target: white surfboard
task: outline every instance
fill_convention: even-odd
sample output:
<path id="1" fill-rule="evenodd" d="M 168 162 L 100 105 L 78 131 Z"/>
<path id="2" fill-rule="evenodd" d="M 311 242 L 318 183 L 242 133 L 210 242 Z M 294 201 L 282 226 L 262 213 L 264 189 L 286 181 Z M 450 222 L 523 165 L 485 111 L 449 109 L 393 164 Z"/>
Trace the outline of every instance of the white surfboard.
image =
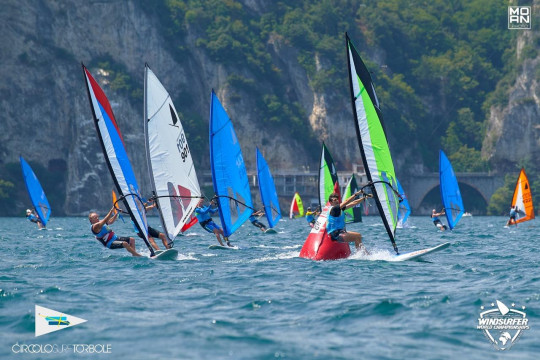
<path id="1" fill-rule="evenodd" d="M 227 246 L 215 245 L 211 245 L 207 248 L 214 250 L 237 250 L 240 249 L 236 246 L 231 247 Z"/>
<path id="2" fill-rule="evenodd" d="M 278 232 L 272 228 L 268 228 L 264 233 L 269 234 L 275 234 Z"/>
<path id="3" fill-rule="evenodd" d="M 150 259 L 157 260 L 176 260 L 178 255 L 178 250 L 174 249 L 170 248 L 172 249 L 160 250 L 155 251 L 155 256 L 151 257 L 150 258 Z"/>
<path id="4" fill-rule="evenodd" d="M 430 248 L 424 249 L 402 254 L 396 255 L 390 260 L 388 261 L 403 261 L 415 259 L 428 254 L 442 250 L 450 246 L 450 243 L 444 243 L 437 246 Z"/>

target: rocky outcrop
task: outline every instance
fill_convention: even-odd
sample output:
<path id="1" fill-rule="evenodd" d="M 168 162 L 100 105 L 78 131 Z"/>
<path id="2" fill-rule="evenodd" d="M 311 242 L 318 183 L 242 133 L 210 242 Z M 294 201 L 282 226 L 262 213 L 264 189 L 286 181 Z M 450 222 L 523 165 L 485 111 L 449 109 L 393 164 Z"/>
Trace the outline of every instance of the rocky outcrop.
<path id="1" fill-rule="evenodd" d="M 88 65 L 95 63 L 95 59 L 106 56 L 123 66 L 134 82 L 142 89 L 144 62 L 148 63 L 175 99 L 189 91 L 192 109 L 207 123 L 209 93 L 213 87 L 234 121 L 248 169 L 255 170 L 255 147 L 260 145 L 270 166 L 276 169 L 297 169 L 316 168 L 320 149 L 304 149 L 299 142 L 281 129 L 273 129 L 260 123 L 251 109 L 255 109 L 255 100 L 246 93 L 232 101 L 227 79 L 232 74 L 240 74 L 247 78 L 254 77 L 240 66 L 227 66 L 213 62 L 203 50 L 196 46 L 197 36 L 188 29 L 179 41 L 185 50 L 178 59 L 178 50 L 173 54 L 158 30 L 160 19 L 142 10 L 132 1 L 57 1 L 5 0 L 0 13 L 0 28 L 4 37 L 0 47 L 0 106 L 2 113 L 0 140 L 1 164 L 16 162 L 19 155 L 50 168 L 50 164 L 65 163 L 66 177 L 64 211 L 70 215 L 85 214 L 92 209 L 106 210 L 111 206 L 110 191 L 113 187 L 97 138 L 80 65 L 81 61 Z M 273 36 L 267 45 L 294 100 L 301 104 L 320 140 L 326 140 L 328 145 L 344 163 L 354 162 L 358 151 L 350 124 L 350 111 L 347 100 L 331 109 L 326 94 L 315 93 L 309 86 L 309 80 L 303 68 L 298 64 L 296 51 L 280 39 Z M 133 101 L 124 94 L 111 89 L 108 75 L 96 67 L 88 66 L 111 102 L 139 183 L 146 195 L 149 191 L 149 181 L 145 161 L 142 116 L 142 100 Z M 253 13 L 265 11 L 265 0 L 246 0 L 244 5 Z M 207 151 L 193 156 L 201 172 L 209 169 Z"/>
<path id="2" fill-rule="evenodd" d="M 523 49 L 527 46 L 538 48 L 534 42 L 538 35 L 538 31 L 524 31 L 518 36 L 517 53 L 518 61 L 522 62 L 521 69 L 514 84 L 508 91 L 508 103 L 504 106 L 493 106 L 490 110 L 490 115 L 487 122 L 486 135 L 483 144 L 482 153 L 483 157 L 489 160 L 493 168 L 500 172 L 515 171 L 517 163 L 525 159 L 537 159 L 540 155 L 540 86 L 537 75 L 540 70 L 540 54 L 533 58 L 524 58 Z"/>

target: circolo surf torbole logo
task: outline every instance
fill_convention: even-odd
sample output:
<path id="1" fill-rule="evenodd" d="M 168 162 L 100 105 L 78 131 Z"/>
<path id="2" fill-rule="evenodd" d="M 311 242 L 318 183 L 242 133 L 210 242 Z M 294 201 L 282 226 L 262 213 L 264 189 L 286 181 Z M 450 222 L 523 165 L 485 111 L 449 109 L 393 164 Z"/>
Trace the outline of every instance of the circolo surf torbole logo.
<path id="1" fill-rule="evenodd" d="M 41 306 L 35 305 L 35 337 L 40 336 L 52 332 L 60 330 L 80 324 L 86 322 L 87 320 L 46 308 Z"/>
<path id="2" fill-rule="evenodd" d="M 487 338 L 494 346 L 498 350 L 508 350 L 517 342 L 523 331 L 529 329 L 528 319 L 526 317 L 525 306 L 521 306 L 518 311 L 514 302 L 509 309 L 502 301 L 496 300 L 496 303 L 491 303 L 490 306 L 481 306 L 482 311 L 478 320 L 477 329 L 482 330 Z"/>

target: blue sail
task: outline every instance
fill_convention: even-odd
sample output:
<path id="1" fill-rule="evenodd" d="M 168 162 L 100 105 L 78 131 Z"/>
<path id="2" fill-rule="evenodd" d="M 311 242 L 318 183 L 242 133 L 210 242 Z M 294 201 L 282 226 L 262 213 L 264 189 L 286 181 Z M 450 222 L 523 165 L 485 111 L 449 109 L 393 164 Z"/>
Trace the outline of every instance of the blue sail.
<path id="1" fill-rule="evenodd" d="M 400 203 L 398 209 L 398 227 L 403 227 L 407 220 L 411 212 L 410 205 L 408 201 L 404 191 L 398 179 L 397 181 L 398 191 L 401 196 L 403 200 Z"/>
<path id="2" fill-rule="evenodd" d="M 209 135 L 210 141 L 210 159 L 214 191 L 218 199 L 219 212 L 224 233 L 226 238 L 236 231 L 249 217 L 252 213 L 253 207 L 247 174 L 240 146 L 231 121 L 216 95 L 212 89 L 211 98 Z"/>
<path id="3" fill-rule="evenodd" d="M 51 214 L 51 208 L 44 191 L 40 183 L 35 174 L 28 163 L 20 156 L 20 162 L 26 187 L 33 206 L 43 225 L 46 226 Z"/>
<path id="4" fill-rule="evenodd" d="M 446 214 L 448 225 L 452 230 L 455 227 L 461 218 L 464 212 L 464 207 L 457 179 L 451 164 L 444 152 L 440 149 L 439 160 L 440 187 L 441 197 Z"/>
<path id="5" fill-rule="evenodd" d="M 281 212 L 278 198 L 274 182 L 268 165 L 258 148 L 256 150 L 256 160 L 258 176 L 257 175 L 260 194 L 267 220 L 270 228 L 273 228 L 278 222 L 281 217 Z"/>

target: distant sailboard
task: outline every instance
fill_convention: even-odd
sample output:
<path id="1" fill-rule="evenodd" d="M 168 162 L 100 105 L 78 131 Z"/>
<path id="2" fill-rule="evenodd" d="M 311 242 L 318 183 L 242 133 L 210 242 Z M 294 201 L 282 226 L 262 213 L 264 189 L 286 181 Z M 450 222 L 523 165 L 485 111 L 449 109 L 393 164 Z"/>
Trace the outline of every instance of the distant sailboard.
<path id="1" fill-rule="evenodd" d="M 323 142 L 320 161 L 319 174 L 318 183 L 319 181 L 319 202 L 320 208 L 324 207 L 328 201 L 329 195 L 333 193 L 337 193 L 341 202 L 341 196 L 337 172 L 333 159 L 328 149 Z"/>
<path id="2" fill-rule="evenodd" d="M 399 193 L 402 198 L 402 200 L 398 208 L 398 223 L 397 227 L 402 228 L 406 227 L 406 223 L 411 212 L 411 209 L 408 201 L 404 191 L 399 181 L 400 180 L 397 180 L 398 190 Z"/>
<path id="3" fill-rule="evenodd" d="M 269 232 L 278 222 L 281 218 L 281 210 L 279 205 L 279 201 L 274 182 L 268 165 L 261 152 L 256 148 L 257 179 L 258 179 L 259 190 L 264 209 L 265 215 L 269 225 L 269 229 L 267 229 L 266 233 L 272 233 Z"/>
<path id="4" fill-rule="evenodd" d="M 302 201 L 300 195 L 296 191 L 291 202 L 290 210 L 290 214 L 289 215 L 290 219 L 302 217 L 304 216 L 304 209 Z"/>
<path id="5" fill-rule="evenodd" d="M 46 226 L 51 214 L 51 208 L 47 198 L 43 189 L 37 177 L 28 163 L 20 156 L 20 162 L 21 166 L 24 180 L 26 187 L 28 193 L 34 209 L 40 220 L 43 225 Z"/>
<path id="6" fill-rule="evenodd" d="M 351 208 L 345 210 L 345 223 L 351 223 L 362 222 L 362 212 L 363 204 L 367 201 L 367 197 L 363 202 Z M 348 183 L 343 196 L 343 199 L 347 199 L 355 193 L 360 190 L 355 177 L 353 173 Z"/>
<path id="7" fill-rule="evenodd" d="M 239 142 L 230 118 L 212 89 L 209 127 L 210 149 L 210 161 L 214 191 L 216 196 L 224 236 L 228 237 L 236 231 L 253 213 L 253 207 L 247 174 Z"/>
<path id="8" fill-rule="evenodd" d="M 442 150 L 440 150 L 439 157 L 440 192 L 449 228 L 454 230 L 454 228 L 462 217 L 464 212 L 464 208 L 462 199 L 457 179 L 450 161 Z"/>
<path id="9" fill-rule="evenodd" d="M 511 207 L 517 207 L 517 212 L 516 219 L 515 223 L 521 223 L 535 218 L 534 208 L 532 199 L 532 195 L 529 182 L 524 169 L 522 168 L 518 177 L 518 178 L 513 196 Z"/>

